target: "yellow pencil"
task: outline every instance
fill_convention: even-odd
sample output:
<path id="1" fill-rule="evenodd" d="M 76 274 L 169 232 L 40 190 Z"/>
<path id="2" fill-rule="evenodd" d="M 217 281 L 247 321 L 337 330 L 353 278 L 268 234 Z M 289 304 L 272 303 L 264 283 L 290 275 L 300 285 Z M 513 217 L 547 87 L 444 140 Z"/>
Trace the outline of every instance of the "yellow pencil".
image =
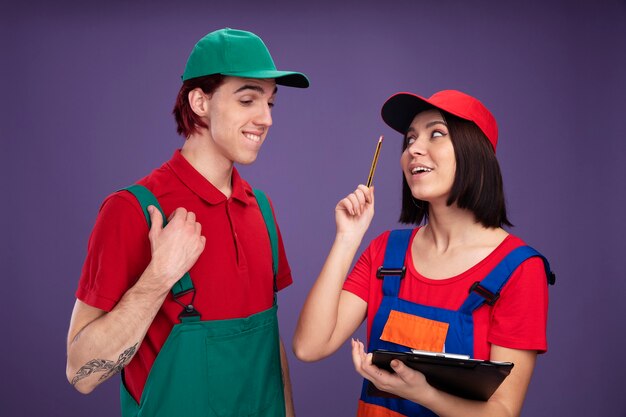
<path id="1" fill-rule="evenodd" d="M 370 170 L 366 185 L 368 187 L 370 187 L 372 183 L 374 174 L 376 167 L 383 139 L 383 135 L 381 135 L 378 141 L 373 159 Z"/>

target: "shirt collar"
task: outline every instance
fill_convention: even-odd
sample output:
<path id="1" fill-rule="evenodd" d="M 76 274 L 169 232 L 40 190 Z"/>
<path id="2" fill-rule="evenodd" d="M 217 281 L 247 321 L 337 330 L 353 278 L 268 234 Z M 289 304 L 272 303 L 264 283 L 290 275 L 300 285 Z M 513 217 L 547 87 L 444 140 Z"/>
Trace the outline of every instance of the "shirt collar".
<path id="1" fill-rule="evenodd" d="M 204 177 L 187 161 L 178 149 L 167 163 L 168 166 L 173 172 L 191 191 L 210 204 L 215 205 L 225 202 L 227 199 L 225 195 Z M 250 199 L 253 195 L 252 189 L 248 183 L 241 178 L 235 167 L 233 167 L 231 183 L 232 185 L 232 192 L 231 197 L 246 205 L 249 204 Z"/>

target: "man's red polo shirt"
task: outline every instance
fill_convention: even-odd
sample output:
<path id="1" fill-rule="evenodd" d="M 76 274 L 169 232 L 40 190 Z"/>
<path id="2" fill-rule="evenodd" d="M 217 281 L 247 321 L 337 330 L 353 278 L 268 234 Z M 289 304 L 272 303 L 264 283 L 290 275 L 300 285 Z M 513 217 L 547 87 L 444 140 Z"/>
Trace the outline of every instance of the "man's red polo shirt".
<path id="1" fill-rule="evenodd" d="M 246 317 L 270 308 L 273 303 L 272 255 L 267 231 L 250 185 L 233 169 L 231 198 L 227 198 L 187 162 L 180 152 L 176 151 L 171 160 L 138 182 L 154 192 L 167 217 L 179 206 L 194 212 L 206 238 L 206 246 L 190 273 L 196 292 L 194 304 L 204 320 L 214 320 Z M 88 251 L 76 294 L 78 299 L 91 306 L 107 311 L 111 311 L 127 290 L 134 285 L 150 261 L 150 247 L 147 223 L 138 203 L 129 192 L 121 191 L 111 195 L 103 202 L 88 244 Z M 125 384 L 132 396 L 139 402 L 151 366 L 177 320 L 182 307 L 174 302 L 170 293 L 159 311 L 140 346 L 137 354 L 125 369 Z M 291 284 L 292 279 L 279 230 L 279 270 L 277 278 L 278 290 Z"/>

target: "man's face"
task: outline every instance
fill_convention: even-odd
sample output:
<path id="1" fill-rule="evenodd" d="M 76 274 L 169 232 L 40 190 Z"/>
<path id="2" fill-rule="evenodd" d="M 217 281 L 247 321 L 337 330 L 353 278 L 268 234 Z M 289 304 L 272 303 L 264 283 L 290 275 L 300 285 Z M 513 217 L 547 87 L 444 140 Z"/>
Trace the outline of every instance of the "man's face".
<path id="1" fill-rule="evenodd" d="M 209 100 L 208 126 L 210 135 L 217 150 L 229 161 L 244 164 L 249 164 L 255 161 L 261 146 L 265 139 L 272 122 L 271 112 L 277 90 L 275 81 L 271 79 L 253 79 L 233 77 L 226 77 L 223 84 L 212 94 Z"/>

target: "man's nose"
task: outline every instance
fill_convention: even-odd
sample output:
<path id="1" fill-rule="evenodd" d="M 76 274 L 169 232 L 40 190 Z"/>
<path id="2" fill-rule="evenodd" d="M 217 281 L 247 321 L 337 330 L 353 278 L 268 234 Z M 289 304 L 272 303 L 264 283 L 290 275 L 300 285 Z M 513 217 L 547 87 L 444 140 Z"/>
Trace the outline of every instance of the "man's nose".
<path id="1" fill-rule="evenodd" d="M 255 121 L 256 124 L 264 126 L 269 127 L 271 126 L 273 122 L 271 112 L 271 107 L 268 103 L 268 105 L 263 105 L 256 118 Z"/>

